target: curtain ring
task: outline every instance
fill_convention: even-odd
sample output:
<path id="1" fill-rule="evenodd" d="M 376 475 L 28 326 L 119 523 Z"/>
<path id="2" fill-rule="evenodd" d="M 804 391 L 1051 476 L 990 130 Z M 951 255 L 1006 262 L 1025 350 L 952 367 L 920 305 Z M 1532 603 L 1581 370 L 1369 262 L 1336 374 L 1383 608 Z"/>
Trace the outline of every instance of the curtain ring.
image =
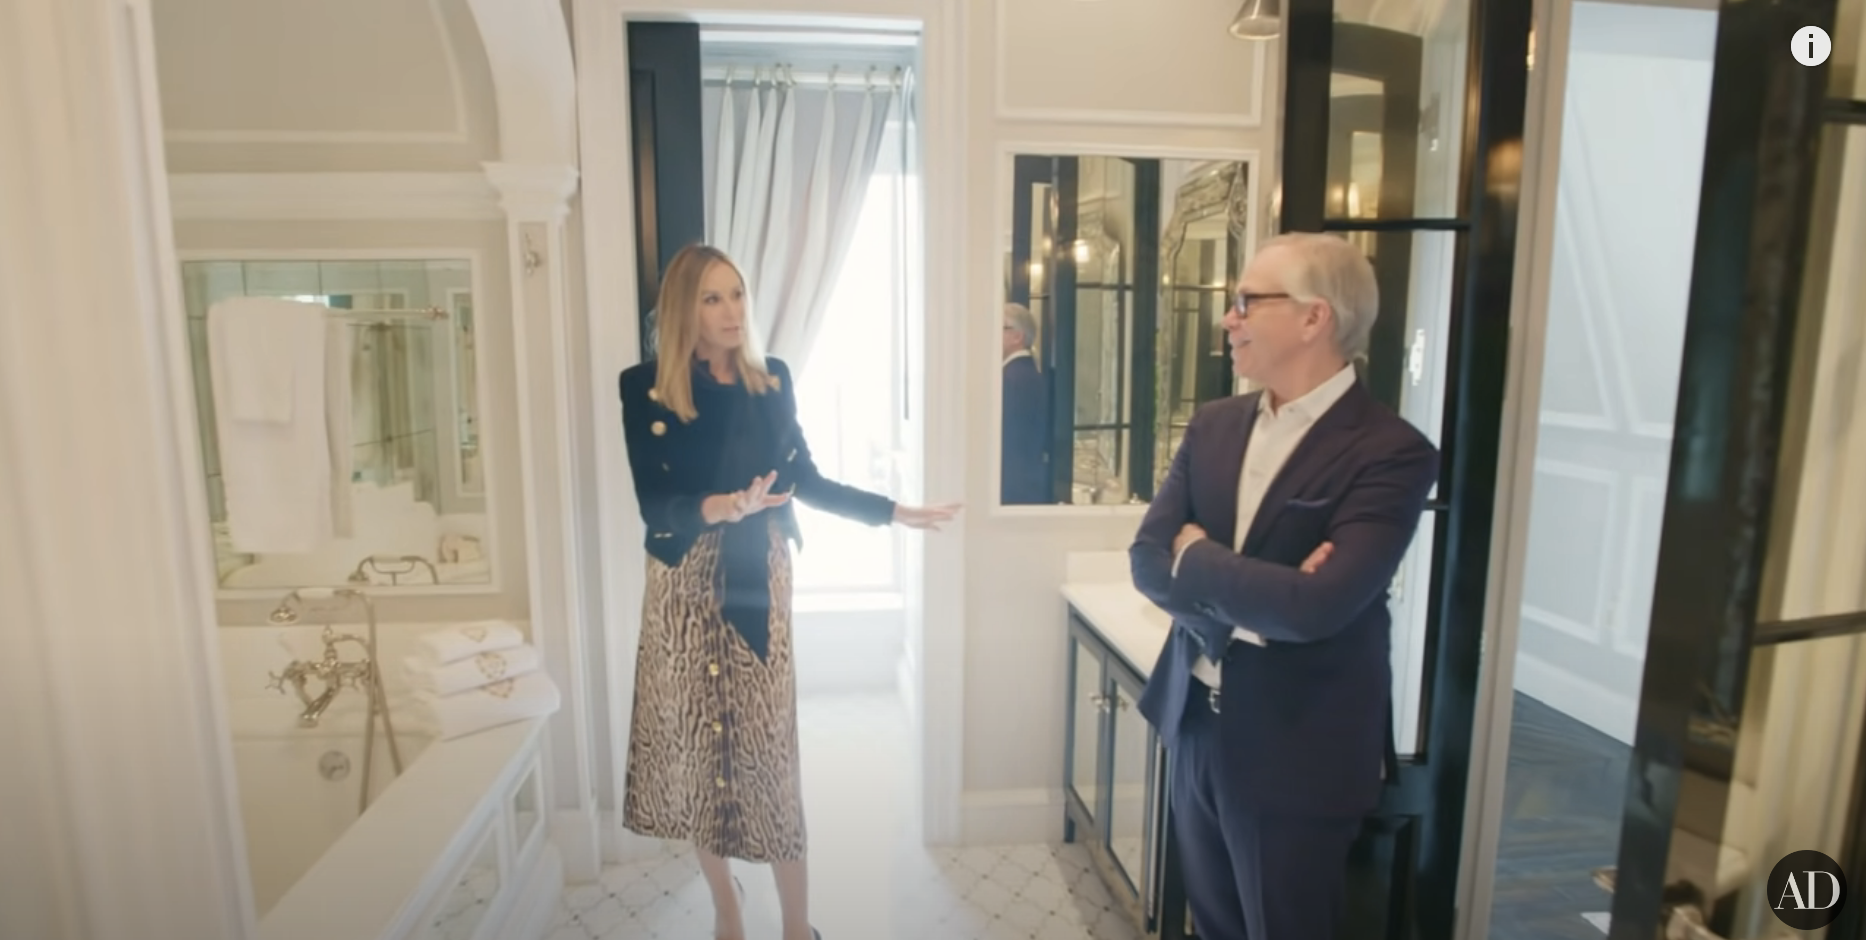
<path id="1" fill-rule="evenodd" d="M 725 86 L 729 91 L 733 84 L 735 68 L 731 66 L 729 66 L 726 73 L 725 82 Z"/>
<path id="2" fill-rule="evenodd" d="M 894 69 L 891 81 L 892 90 L 897 92 L 900 90 L 903 78 L 903 71 L 902 67 L 898 66 Z"/>
<path id="3" fill-rule="evenodd" d="M 874 67 L 870 66 L 867 71 L 865 82 L 867 91 L 872 92 L 874 89 Z"/>
<path id="4" fill-rule="evenodd" d="M 829 72 L 828 83 L 829 90 L 833 92 L 836 87 L 837 78 L 839 70 L 839 66 L 832 65 Z"/>

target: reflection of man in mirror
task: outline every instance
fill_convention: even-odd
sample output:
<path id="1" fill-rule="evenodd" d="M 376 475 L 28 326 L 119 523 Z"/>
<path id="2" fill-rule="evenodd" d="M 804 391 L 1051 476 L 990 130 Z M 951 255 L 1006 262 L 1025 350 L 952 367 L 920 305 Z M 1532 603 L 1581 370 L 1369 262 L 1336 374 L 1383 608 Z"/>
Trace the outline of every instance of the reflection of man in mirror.
<path id="1" fill-rule="evenodd" d="M 1032 353 L 1037 334 L 1035 319 L 1025 306 L 1013 303 L 1005 305 L 1002 326 L 1002 351 L 1001 502 L 1008 505 L 1049 503 L 1049 477 L 1046 453 L 1048 406 L 1047 384 Z"/>

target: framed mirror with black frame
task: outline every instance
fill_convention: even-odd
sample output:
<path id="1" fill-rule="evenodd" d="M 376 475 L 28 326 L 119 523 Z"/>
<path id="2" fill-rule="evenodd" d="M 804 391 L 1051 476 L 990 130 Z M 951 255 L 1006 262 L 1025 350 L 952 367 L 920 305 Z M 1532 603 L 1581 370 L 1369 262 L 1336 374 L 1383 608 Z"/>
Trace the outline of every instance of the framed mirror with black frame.
<path id="1" fill-rule="evenodd" d="M 1197 406 L 1237 392 L 1222 323 L 1237 278 L 1254 245 L 1256 226 L 1255 159 L 1247 155 L 1197 157 L 1010 152 L 1006 156 L 1009 184 L 999 381 L 998 499 L 1001 506 L 1142 506 L 1152 497 Z"/>

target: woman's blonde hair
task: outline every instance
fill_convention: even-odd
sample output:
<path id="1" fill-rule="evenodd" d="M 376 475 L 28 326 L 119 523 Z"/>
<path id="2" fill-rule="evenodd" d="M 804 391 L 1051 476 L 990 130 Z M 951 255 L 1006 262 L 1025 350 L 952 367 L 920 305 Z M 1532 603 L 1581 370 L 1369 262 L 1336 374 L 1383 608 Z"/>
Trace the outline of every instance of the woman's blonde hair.
<path id="1" fill-rule="evenodd" d="M 696 243 L 677 252 L 663 275 L 655 316 L 657 359 L 655 391 L 658 401 L 684 421 L 692 421 L 698 414 L 692 391 L 692 366 L 701 335 L 699 310 L 703 277 L 716 265 L 725 265 L 738 276 L 745 291 L 744 343 L 737 349 L 737 365 L 741 383 L 753 394 L 763 394 L 778 386 L 766 367 L 754 325 L 751 290 L 738 266 L 720 249 Z"/>

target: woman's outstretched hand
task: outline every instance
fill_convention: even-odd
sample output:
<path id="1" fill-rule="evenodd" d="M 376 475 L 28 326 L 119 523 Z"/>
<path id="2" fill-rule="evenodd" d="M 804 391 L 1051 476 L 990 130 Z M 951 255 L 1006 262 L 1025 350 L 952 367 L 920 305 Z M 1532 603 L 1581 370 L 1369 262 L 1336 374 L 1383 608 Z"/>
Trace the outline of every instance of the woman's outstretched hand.
<path id="1" fill-rule="evenodd" d="M 948 504 L 943 506 L 927 507 L 917 507 L 898 505 L 894 509 L 893 522 L 911 528 L 929 531 L 938 531 L 940 526 L 956 517 L 961 508 L 960 504 Z"/>
<path id="2" fill-rule="evenodd" d="M 708 524 L 736 523 L 759 512 L 782 505 L 790 499 L 790 493 L 771 494 L 770 487 L 776 483 L 777 472 L 773 471 L 765 475 L 754 479 L 746 489 L 732 493 L 718 494 L 707 497 L 702 506 L 702 514 Z"/>

